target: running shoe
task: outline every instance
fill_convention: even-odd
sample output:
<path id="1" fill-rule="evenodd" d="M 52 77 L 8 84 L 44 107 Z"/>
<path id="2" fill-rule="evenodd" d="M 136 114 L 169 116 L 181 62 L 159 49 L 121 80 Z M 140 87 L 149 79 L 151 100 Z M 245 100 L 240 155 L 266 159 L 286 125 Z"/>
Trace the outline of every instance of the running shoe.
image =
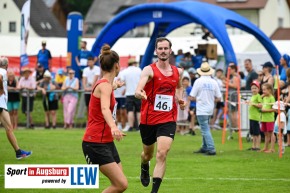
<path id="1" fill-rule="evenodd" d="M 141 172 L 140 179 L 143 186 L 146 187 L 148 186 L 150 182 L 150 178 L 149 169 L 150 162 L 147 163 L 149 164 L 142 164 L 141 162 Z"/>
<path id="2" fill-rule="evenodd" d="M 32 154 L 32 151 L 28 151 L 20 150 L 22 152 L 19 154 L 16 153 L 16 159 L 22 159 L 28 157 Z"/>

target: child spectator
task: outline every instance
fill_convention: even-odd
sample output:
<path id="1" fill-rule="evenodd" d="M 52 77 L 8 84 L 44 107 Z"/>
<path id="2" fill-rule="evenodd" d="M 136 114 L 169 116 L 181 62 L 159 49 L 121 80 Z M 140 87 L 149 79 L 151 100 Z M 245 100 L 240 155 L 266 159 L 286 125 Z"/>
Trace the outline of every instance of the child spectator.
<path id="1" fill-rule="evenodd" d="M 287 77 L 287 81 L 285 87 L 285 89 L 281 89 L 281 93 L 282 93 L 284 99 L 284 103 L 289 103 L 290 101 L 290 91 L 289 93 L 290 89 L 290 69 L 288 68 L 286 72 Z M 286 108 L 286 112 L 288 112 L 288 117 L 287 134 L 287 146 L 290 147 L 290 111 L 289 104 Z"/>
<path id="2" fill-rule="evenodd" d="M 251 84 L 252 97 L 251 97 L 249 105 L 249 120 L 250 130 L 250 134 L 253 138 L 253 140 L 252 147 L 247 150 L 251 150 L 255 151 L 260 150 L 260 123 L 259 125 L 260 117 L 260 111 L 262 100 L 262 99 L 259 93 L 260 87 L 260 85 L 258 81 L 253 81 Z"/>
<path id="3" fill-rule="evenodd" d="M 187 77 L 183 77 L 182 81 L 183 89 L 184 87 L 183 96 L 182 100 L 187 101 L 187 105 L 184 110 L 182 110 L 179 108 L 179 104 L 177 103 L 178 108 L 177 113 L 177 132 L 178 132 L 182 135 L 188 134 L 189 133 L 189 129 L 187 120 L 188 120 L 189 102 L 189 97 L 188 97 L 186 89 L 189 84 L 189 78 Z M 191 89 L 190 90 L 191 92 Z"/>
<path id="4" fill-rule="evenodd" d="M 287 132 L 287 127 L 285 111 L 285 106 L 283 102 L 284 101 L 280 101 L 280 111 L 278 111 L 278 101 L 276 101 L 274 105 L 272 107 L 278 114 L 276 118 L 274 129 L 274 133 L 276 137 L 274 138 L 275 140 L 277 136 L 278 138 L 278 144 L 282 143 L 282 154 L 284 154 L 285 150 L 283 141 L 283 139 L 281 143 L 279 140 L 280 140 L 278 133 L 279 135 L 279 131 L 281 135 L 288 133 Z M 271 143 L 271 149 L 274 150 L 274 144 L 276 143 Z M 280 117 L 280 125 L 279 122 L 279 115 Z M 282 140 L 282 137 L 281 138 Z"/>
<path id="5" fill-rule="evenodd" d="M 267 153 L 271 153 L 274 152 L 274 149 L 269 149 L 269 144 L 271 141 L 271 146 L 272 148 L 275 142 L 275 141 L 273 133 L 274 127 L 274 114 L 275 110 L 273 109 L 271 104 L 273 104 L 275 103 L 275 99 L 273 95 L 273 88 L 272 84 L 268 83 L 264 83 L 262 87 L 263 95 L 262 101 L 261 118 L 261 131 L 264 132 L 265 136 L 265 145 L 263 150 L 260 151 Z"/>
<path id="6" fill-rule="evenodd" d="M 64 76 L 64 71 L 61 67 L 60 70 L 59 68 L 55 77 L 55 83 L 57 84 L 58 88 L 57 89 L 61 88 L 66 78 L 65 74 Z"/>
<path id="7" fill-rule="evenodd" d="M 186 90 L 187 96 L 189 97 L 187 101 L 188 101 L 189 106 L 189 110 L 188 121 L 190 122 L 189 127 L 189 131 L 191 135 L 196 135 L 194 128 L 195 128 L 195 120 L 196 106 L 196 102 L 190 100 L 190 96 L 189 95 L 192 89 L 192 87 L 196 79 L 195 77 L 196 71 L 194 68 L 191 68 L 188 70 L 191 80 L 186 77 L 183 78 L 183 85 Z"/>

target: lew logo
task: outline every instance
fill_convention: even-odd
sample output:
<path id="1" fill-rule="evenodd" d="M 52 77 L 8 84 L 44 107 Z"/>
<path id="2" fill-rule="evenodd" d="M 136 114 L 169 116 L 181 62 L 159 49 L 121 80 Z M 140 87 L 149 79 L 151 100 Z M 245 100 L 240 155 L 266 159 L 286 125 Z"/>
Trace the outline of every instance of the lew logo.
<path id="1" fill-rule="evenodd" d="M 95 168 L 90 167 L 90 168 L 85 167 L 81 167 L 73 168 L 72 166 L 71 171 L 71 185 L 96 185 L 97 178 L 98 174 L 98 168 L 94 167 Z"/>

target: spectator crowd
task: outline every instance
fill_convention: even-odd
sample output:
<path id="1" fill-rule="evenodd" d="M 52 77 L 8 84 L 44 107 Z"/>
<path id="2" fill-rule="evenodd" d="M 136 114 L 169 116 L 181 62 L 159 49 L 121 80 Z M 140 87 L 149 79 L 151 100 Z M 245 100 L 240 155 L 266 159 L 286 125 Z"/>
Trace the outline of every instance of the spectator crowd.
<path id="1" fill-rule="evenodd" d="M 65 69 L 59 68 L 55 74 L 51 70 L 51 53 L 46 47 L 46 42 L 42 41 L 42 47 L 37 54 L 38 61 L 34 71 L 24 66 L 21 70 L 21 77 L 18 79 L 12 71 L 8 71 L 8 89 L 9 93 L 8 102 L 8 110 L 10 114 L 12 126 L 15 130 L 18 126 L 18 110 L 21 105 L 21 112 L 28 116 L 30 129 L 34 127 L 34 121 L 31 113 L 33 110 L 36 93 L 40 93 L 45 116 L 44 115 L 45 128 L 57 128 L 57 112 L 59 108 L 59 102 L 63 104 L 63 114 L 64 120 L 63 127 L 67 129 L 74 127 L 74 119 L 80 96 L 84 90 L 84 103 L 88 110 L 91 93 L 94 85 L 101 76 L 101 71 L 97 63 L 98 58 L 87 49 L 85 40 L 81 42 L 81 50 L 75 59 L 80 72 L 80 79 L 76 76 L 76 72 L 72 69 L 68 67 Z M 277 90 L 280 89 L 281 110 L 284 114 L 283 123 L 286 129 L 286 145 L 290 146 L 290 124 L 286 122 L 290 117 L 289 107 L 287 105 L 290 101 L 289 85 L 290 81 L 290 57 L 285 53 L 280 59 L 281 71 L 279 80 L 275 73 L 275 66 L 270 62 L 266 62 L 261 65 L 261 70 L 256 71 L 251 59 L 245 59 L 244 64 L 245 72 L 239 72 L 236 64 L 229 63 L 229 73 L 226 68 L 217 68 L 210 76 L 217 84 L 220 91 L 225 91 L 226 84 L 229 89 L 229 116 L 231 129 L 235 131 L 238 127 L 237 115 L 238 111 L 237 105 L 238 99 L 237 89 L 245 90 L 249 92 L 252 98 L 245 102 L 249 105 L 249 117 L 250 133 L 253 138 L 253 144 L 250 150 L 260 150 L 260 140 L 265 137 L 265 148 L 261 151 L 270 152 L 274 152 L 273 141 L 277 141 L 274 133 L 279 133 L 275 119 L 277 116 Z M 171 55 L 171 64 L 183 69 L 182 85 L 184 89 L 183 97 L 187 102 L 187 107 L 183 110 L 178 109 L 177 123 L 178 122 L 177 132 L 183 135 L 189 134 L 195 135 L 195 129 L 199 128 L 196 118 L 196 102 L 191 95 L 191 92 L 200 75 L 197 71 L 206 58 L 199 54 L 193 55 L 189 52 L 185 53 L 180 49 L 178 51 L 177 56 Z M 114 94 L 117 101 L 117 121 L 119 129 L 125 131 L 139 130 L 141 101 L 135 98 L 134 94 L 141 74 L 141 71 L 135 59 L 131 58 L 128 62 L 128 67 L 120 72 L 116 80 L 121 80 L 126 85 L 115 90 Z M 223 126 L 221 120 L 223 116 L 225 103 L 223 95 L 220 101 L 216 101 L 214 109 L 209 122 L 211 129 L 219 129 Z M 226 79 L 228 72 L 229 74 L 230 80 Z"/>

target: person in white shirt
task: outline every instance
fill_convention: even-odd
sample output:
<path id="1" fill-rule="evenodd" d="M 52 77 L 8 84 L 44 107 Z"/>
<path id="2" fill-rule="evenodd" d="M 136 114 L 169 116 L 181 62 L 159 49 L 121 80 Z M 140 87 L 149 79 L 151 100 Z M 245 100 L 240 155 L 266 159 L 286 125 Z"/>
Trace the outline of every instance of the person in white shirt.
<path id="1" fill-rule="evenodd" d="M 91 92 L 92 90 L 92 88 L 97 80 L 99 79 L 100 75 L 100 67 L 94 65 L 95 62 L 93 57 L 88 57 L 88 67 L 84 68 L 82 76 L 82 82 L 83 88 L 85 91 L 86 92 Z M 88 109 L 89 104 L 91 95 L 91 93 L 85 93 L 85 101 L 87 109 Z"/>
<path id="2" fill-rule="evenodd" d="M 114 95 L 117 102 L 117 114 L 116 112 L 117 117 L 117 121 L 119 130 L 124 130 L 124 131 L 129 129 L 129 124 L 126 124 L 127 120 L 126 102 L 126 98 L 125 91 L 126 93 L 126 88 L 127 87 L 123 86 L 119 88 L 118 87 L 115 91 L 114 89 Z M 122 73 L 125 71 L 123 70 L 121 71 L 120 71 L 118 76 L 115 79 L 115 80 L 119 80 L 122 75 Z"/>
<path id="3" fill-rule="evenodd" d="M 220 101 L 221 97 L 221 93 L 218 85 L 216 81 L 211 76 L 214 72 L 214 71 L 207 62 L 203 62 L 201 67 L 197 69 L 197 72 L 200 76 L 200 78 L 196 80 L 191 91 L 190 96 L 193 98 L 191 99 L 196 101 L 196 111 L 197 119 L 201 129 L 201 133 L 203 138 L 202 143 L 202 147 L 194 153 L 204 153 L 207 155 L 216 155 L 216 152 L 213 139 L 210 130 L 209 124 L 209 120 L 213 113 L 215 102 Z"/>
<path id="4" fill-rule="evenodd" d="M 125 82 L 126 88 L 126 93 L 125 91 L 126 99 L 126 108 L 128 113 L 129 131 L 133 130 L 135 118 L 134 113 L 135 111 L 137 114 L 138 124 L 139 126 L 140 120 L 140 116 L 141 100 L 136 98 L 135 97 L 135 91 L 137 87 L 141 74 L 141 69 L 135 65 L 137 65 L 137 63 L 134 59 L 130 59 L 128 63 L 128 68 L 126 68 L 122 74 L 121 79 L 121 80 Z"/>
<path id="5" fill-rule="evenodd" d="M 10 116 L 7 109 L 8 96 L 7 85 L 7 72 L 8 64 L 9 62 L 7 58 L 0 58 L 0 120 L 5 129 L 7 138 L 14 149 L 16 153 L 16 159 L 21 159 L 29 156 L 33 153 L 30 151 L 25 151 L 20 149 L 18 145 L 17 140 L 13 132 L 13 127 L 11 123 Z"/>

